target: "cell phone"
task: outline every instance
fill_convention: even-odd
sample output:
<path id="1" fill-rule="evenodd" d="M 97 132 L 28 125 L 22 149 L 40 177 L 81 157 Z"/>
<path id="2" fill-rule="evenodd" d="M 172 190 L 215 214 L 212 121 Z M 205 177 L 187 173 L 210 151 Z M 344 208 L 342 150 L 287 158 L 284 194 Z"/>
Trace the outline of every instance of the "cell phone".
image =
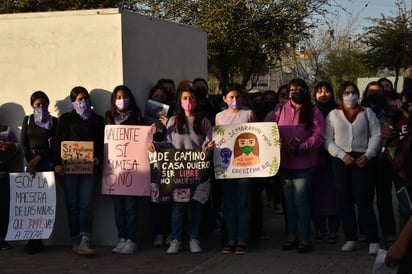
<path id="1" fill-rule="evenodd" d="M 401 208 L 402 212 L 408 215 L 412 215 L 412 204 L 409 193 L 406 187 L 403 186 L 403 187 L 398 190 L 397 193 L 398 200 L 400 208 Z"/>

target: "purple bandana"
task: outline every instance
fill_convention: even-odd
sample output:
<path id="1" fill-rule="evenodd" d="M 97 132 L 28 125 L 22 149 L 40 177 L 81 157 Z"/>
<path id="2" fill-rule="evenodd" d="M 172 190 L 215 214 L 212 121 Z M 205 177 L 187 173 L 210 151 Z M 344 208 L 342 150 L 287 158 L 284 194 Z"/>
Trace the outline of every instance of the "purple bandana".
<path id="1" fill-rule="evenodd" d="M 116 114 L 114 118 L 114 121 L 116 125 L 118 125 L 125 121 L 130 117 L 131 111 L 128 111 L 122 112 L 118 110 L 116 110 Z"/>
<path id="2" fill-rule="evenodd" d="M 52 126 L 52 120 L 50 114 L 48 110 L 48 106 L 42 106 L 34 108 L 34 121 L 37 126 L 50 130 Z"/>
<path id="3" fill-rule="evenodd" d="M 85 99 L 78 102 L 72 102 L 73 107 L 77 114 L 80 115 L 83 120 L 86 120 L 90 117 L 91 113 L 92 113 L 90 100 L 86 99 Z"/>

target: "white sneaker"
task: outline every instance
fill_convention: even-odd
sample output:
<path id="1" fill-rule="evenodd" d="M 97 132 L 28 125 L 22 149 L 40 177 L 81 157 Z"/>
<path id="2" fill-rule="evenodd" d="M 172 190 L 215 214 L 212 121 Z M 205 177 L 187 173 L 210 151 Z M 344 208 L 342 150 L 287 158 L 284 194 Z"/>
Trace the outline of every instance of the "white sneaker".
<path id="1" fill-rule="evenodd" d="M 170 234 L 168 234 L 165 240 L 165 245 L 168 246 L 169 246 L 172 240 L 172 235 Z"/>
<path id="2" fill-rule="evenodd" d="M 117 244 L 112 250 L 112 252 L 119 254 L 126 243 L 126 239 L 122 238 L 120 238 L 118 243 Z"/>
<path id="3" fill-rule="evenodd" d="M 369 255 L 376 255 L 378 253 L 379 249 L 379 243 L 370 243 L 369 246 Z"/>
<path id="4" fill-rule="evenodd" d="M 357 242 L 355 241 L 348 241 L 342 246 L 341 250 L 345 252 L 350 252 L 355 250 L 357 245 Z"/>
<path id="5" fill-rule="evenodd" d="M 199 242 L 198 240 L 193 238 L 193 239 L 190 240 L 189 245 L 191 253 L 201 253 L 202 251 L 202 249 L 200 247 Z"/>
<path id="6" fill-rule="evenodd" d="M 136 253 L 136 245 L 132 240 L 128 239 L 127 240 L 125 244 L 122 249 L 121 248 L 120 254 L 127 255 L 131 255 Z"/>
<path id="7" fill-rule="evenodd" d="M 164 242 L 164 236 L 161 234 L 157 234 L 155 237 L 153 244 L 154 247 L 162 247 Z"/>
<path id="8" fill-rule="evenodd" d="M 181 242 L 175 239 L 173 240 L 172 240 L 168 249 L 166 253 L 169 254 L 177 254 L 179 252 L 181 244 Z"/>
<path id="9" fill-rule="evenodd" d="M 96 254 L 96 251 L 90 247 L 90 240 L 88 236 L 82 236 L 82 238 L 77 250 L 75 252 L 76 254 L 83 255 L 92 255 Z"/>

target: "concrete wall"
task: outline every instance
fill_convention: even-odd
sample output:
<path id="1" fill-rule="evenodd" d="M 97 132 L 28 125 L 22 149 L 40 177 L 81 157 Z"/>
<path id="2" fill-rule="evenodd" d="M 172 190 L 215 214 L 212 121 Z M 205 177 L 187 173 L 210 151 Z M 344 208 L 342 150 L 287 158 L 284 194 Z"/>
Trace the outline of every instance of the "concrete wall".
<path id="1" fill-rule="evenodd" d="M 357 84 L 360 91 L 361 95 L 363 94 L 365 89 L 368 84 L 369 83 L 373 81 L 377 81 L 382 77 L 372 77 L 368 78 L 364 77 L 365 78 L 357 78 Z M 398 83 L 396 90 L 397 90 L 399 94 L 403 89 L 404 78 L 399 76 Z M 391 81 L 394 86 L 395 81 L 395 77 L 384 77 Z"/>
<path id="2" fill-rule="evenodd" d="M 13 14 L 0 15 L 0 80 L 2 87 L 0 102 L 0 122 L 11 126 L 19 137 L 21 123 L 25 115 L 32 114 L 29 98 L 32 92 L 43 89 L 48 95 L 51 102 L 49 110 L 56 116 L 72 109 L 68 95 L 73 86 L 82 85 L 89 90 L 95 110 L 98 114 L 104 114 L 108 106 L 111 92 L 116 85 L 124 84 L 130 87 L 137 99 L 139 106 L 143 109 L 150 89 L 159 78 L 171 78 L 177 83 L 182 80 L 198 77 L 207 78 L 207 57 L 206 34 L 190 27 L 156 19 L 125 11 L 120 12 L 116 9 Z M 96 192 L 96 199 L 94 229 L 94 242 L 98 244 L 111 245 L 117 241 L 117 234 L 114 223 L 111 197 L 99 195 L 100 185 Z M 49 242 L 56 244 L 69 243 L 62 185 L 58 183 L 58 207 L 55 230 Z M 142 199 L 140 211 L 144 214 L 140 225 L 142 229 L 141 233 L 146 234 L 150 233 L 150 224 L 149 205 L 147 199 Z M 21 171 L 23 167 L 21 158 L 16 164 L 16 170 Z"/>

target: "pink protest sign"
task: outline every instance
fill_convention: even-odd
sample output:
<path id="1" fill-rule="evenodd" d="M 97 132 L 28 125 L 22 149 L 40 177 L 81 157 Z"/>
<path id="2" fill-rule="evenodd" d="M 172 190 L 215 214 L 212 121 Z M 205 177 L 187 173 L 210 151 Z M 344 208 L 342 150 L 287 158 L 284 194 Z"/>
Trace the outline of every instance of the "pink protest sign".
<path id="1" fill-rule="evenodd" d="M 104 163 L 102 181 L 102 194 L 117 195 L 150 196 L 150 165 L 147 150 L 148 146 L 152 141 L 152 132 L 150 126 L 107 125 L 105 128 L 104 151 Z"/>

